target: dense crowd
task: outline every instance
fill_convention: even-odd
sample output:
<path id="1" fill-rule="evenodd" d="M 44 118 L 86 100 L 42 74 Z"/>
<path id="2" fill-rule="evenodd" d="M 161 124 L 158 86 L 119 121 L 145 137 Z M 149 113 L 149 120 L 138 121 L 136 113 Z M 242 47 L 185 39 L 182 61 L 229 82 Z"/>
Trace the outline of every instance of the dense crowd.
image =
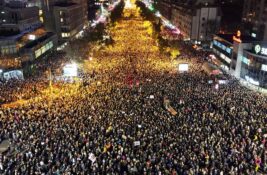
<path id="1" fill-rule="evenodd" d="M 27 66 L 27 68 L 23 68 L 25 72 L 31 72 L 31 76 L 27 78 L 27 74 L 23 79 L 20 78 L 0 79 L 0 105 L 3 104 L 11 103 L 20 100 L 26 100 L 39 95 L 42 95 L 42 91 L 48 87 L 48 80 L 49 74 L 48 69 L 49 67 L 54 78 L 56 75 L 61 73 L 60 71 L 65 64 L 69 62 L 69 59 L 63 53 L 57 52 L 50 56 L 49 58 L 41 60 L 38 60 L 38 62 L 31 64 L 34 66 Z"/>
<path id="2" fill-rule="evenodd" d="M 190 55 L 186 51 L 186 46 L 182 47 L 183 57 L 173 61 L 158 51 L 156 44 L 147 33 L 137 9 L 125 9 L 126 19 L 122 19 L 111 32 L 115 44 L 98 53 L 92 61 L 83 66 L 85 70 L 93 70 L 97 83 L 93 83 L 88 86 L 81 86 L 77 93 L 71 96 L 61 95 L 48 104 L 46 100 L 35 103 L 31 103 L 11 109 L 1 109 L 0 116 L 0 141 L 8 138 L 11 142 L 10 150 L 0 155 L 0 174 L 6 175 L 13 174 L 111 174 L 152 174 L 156 175 L 167 174 L 177 175 L 202 174 L 222 175 L 227 174 L 235 175 L 240 174 L 246 174 L 250 175 L 260 173 L 267 174 L 267 114 L 267 97 L 242 87 L 234 78 L 228 77 L 228 84 L 220 84 L 219 88 L 215 88 L 215 83 L 209 84 L 208 81 L 212 79 L 216 83 L 216 78 L 206 74 L 201 68 L 204 61 L 203 55 Z M 173 117 L 163 106 L 164 96 L 169 99 L 173 108 L 177 111 L 177 115 Z M 188 62 L 190 71 L 186 73 L 177 73 L 177 64 Z M 83 77 L 87 76 L 86 72 Z"/>

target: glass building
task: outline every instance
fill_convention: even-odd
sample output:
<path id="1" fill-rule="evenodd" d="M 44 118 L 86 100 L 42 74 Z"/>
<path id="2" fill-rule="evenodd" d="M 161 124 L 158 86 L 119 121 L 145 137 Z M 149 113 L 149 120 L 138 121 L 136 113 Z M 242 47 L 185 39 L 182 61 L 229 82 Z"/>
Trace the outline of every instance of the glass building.
<path id="1" fill-rule="evenodd" d="M 216 65 L 237 78 L 255 86 L 262 88 L 267 89 L 267 42 L 260 42 L 249 36 L 242 36 L 241 33 L 239 38 L 235 37 L 238 35 L 230 34 L 215 34 L 211 45 L 212 49 L 215 56 L 212 61 Z"/>
<path id="2" fill-rule="evenodd" d="M 212 48 L 213 52 L 217 57 L 220 62 L 218 65 L 225 70 L 228 71 L 230 70 L 231 61 L 233 53 L 233 49 L 232 36 L 234 35 L 223 35 L 217 34 L 219 35 L 215 35 L 212 42 Z"/>
<path id="3" fill-rule="evenodd" d="M 267 87 L 267 43 L 254 43 L 252 49 L 248 50 L 244 50 L 242 58 L 241 68 L 241 72 L 240 76 L 243 80 L 244 79 L 250 83 L 255 85 L 266 89 Z"/>

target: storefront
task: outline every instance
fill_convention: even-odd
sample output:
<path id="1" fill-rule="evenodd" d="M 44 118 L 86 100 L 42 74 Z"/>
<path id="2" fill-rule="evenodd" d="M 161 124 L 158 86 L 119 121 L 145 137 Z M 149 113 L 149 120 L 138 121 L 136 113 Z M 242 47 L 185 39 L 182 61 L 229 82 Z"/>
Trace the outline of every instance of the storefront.
<path id="1" fill-rule="evenodd" d="M 223 70 L 228 71 L 230 70 L 231 60 L 233 53 L 233 45 L 232 36 L 234 35 L 223 35 L 217 34 L 219 35 L 215 35 L 211 44 L 211 45 L 213 52 L 216 56 L 216 57 L 213 61 L 216 65 L 223 69 Z"/>
<path id="2" fill-rule="evenodd" d="M 263 42 L 257 41 L 249 36 L 243 36 L 239 30 L 236 34 L 222 34 L 214 35 L 213 42 L 212 40 L 211 46 L 213 50 L 214 55 L 211 53 L 210 58 L 215 65 L 224 70 L 228 73 L 234 76 L 239 79 L 243 82 L 248 85 L 254 86 L 259 89 L 267 89 L 267 42 Z"/>
<path id="3" fill-rule="evenodd" d="M 244 50 L 243 57 L 242 55 L 241 72 L 240 77 L 245 80 L 252 84 L 266 89 L 267 87 L 267 43 L 257 43 L 253 45 L 252 49 L 248 50 Z"/>
<path id="4" fill-rule="evenodd" d="M 50 32 L 49 32 L 37 39 L 26 44 L 21 50 L 21 51 L 22 62 L 35 61 L 33 60 L 39 59 L 43 57 L 52 51 L 56 49 L 57 45 L 57 39 L 56 35 Z"/>

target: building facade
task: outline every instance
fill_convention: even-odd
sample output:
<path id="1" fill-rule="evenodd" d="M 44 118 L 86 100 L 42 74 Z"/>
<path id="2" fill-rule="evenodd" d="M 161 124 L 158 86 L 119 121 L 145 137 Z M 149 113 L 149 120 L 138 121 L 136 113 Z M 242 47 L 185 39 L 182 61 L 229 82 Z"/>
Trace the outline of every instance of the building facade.
<path id="1" fill-rule="evenodd" d="M 245 31 L 251 36 L 260 40 L 267 40 L 267 1 L 265 0 L 245 0 L 244 4 L 243 9 L 242 21 L 244 25 L 244 31 Z"/>
<path id="2" fill-rule="evenodd" d="M 265 42 L 255 42 L 257 43 L 253 43 L 251 48 L 244 50 L 244 52 L 242 56 L 242 60 L 241 67 L 240 76 L 243 80 L 244 79 L 250 83 L 264 88 L 267 89 L 267 43 Z"/>
<path id="3" fill-rule="evenodd" d="M 30 42 L 29 42 L 20 49 L 20 56 L 22 60 L 22 62 L 35 61 L 33 60 L 39 59 L 50 53 L 56 49 L 57 45 L 57 38 L 55 34 L 50 32 L 47 33 L 39 38 Z"/>
<path id="4" fill-rule="evenodd" d="M 56 0 L 46 1 L 42 0 L 42 11 L 44 19 L 44 25 L 47 31 L 56 33 L 58 37 L 59 41 L 59 43 L 62 43 L 70 39 L 77 34 L 82 31 L 83 27 L 87 25 L 87 8 L 88 8 L 86 0 L 72 0 L 74 1 L 65 0 L 59 1 L 61 0 Z"/>
<path id="5" fill-rule="evenodd" d="M 84 19 L 83 8 L 81 5 L 73 3 L 69 3 L 67 4 L 59 4 L 54 7 L 54 11 L 55 25 L 55 29 L 57 36 L 58 34 L 59 40 L 60 42 L 65 41 L 73 37 L 80 32 L 81 32 L 84 26 Z"/>
<path id="6" fill-rule="evenodd" d="M 218 34 L 214 36 L 211 46 L 213 50 L 215 57 L 212 58 L 213 63 L 225 71 L 239 79 L 240 79 L 246 82 L 262 88 L 267 89 L 267 43 L 258 41 L 254 38 L 250 36 L 241 36 L 230 34 Z"/>
<path id="7" fill-rule="evenodd" d="M 194 41 L 197 43 L 201 43 L 207 41 L 211 41 L 213 36 L 212 34 L 216 33 L 219 29 L 220 22 L 221 18 L 220 11 L 218 7 L 210 6 L 200 6 L 191 8 L 187 6 L 179 5 L 173 5 L 171 22 L 178 28 L 179 28 L 185 40 L 189 40 Z"/>
<path id="8" fill-rule="evenodd" d="M 0 31 L 5 32 L 22 32 L 27 30 L 29 31 L 34 29 L 38 27 L 40 27 L 41 24 L 39 20 L 38 15 L 39 12 L 38 7 L 26 7 L 26 3 L 11 2 L 8 4 L 3 5 L 5 6 L 0 6 Z"/>

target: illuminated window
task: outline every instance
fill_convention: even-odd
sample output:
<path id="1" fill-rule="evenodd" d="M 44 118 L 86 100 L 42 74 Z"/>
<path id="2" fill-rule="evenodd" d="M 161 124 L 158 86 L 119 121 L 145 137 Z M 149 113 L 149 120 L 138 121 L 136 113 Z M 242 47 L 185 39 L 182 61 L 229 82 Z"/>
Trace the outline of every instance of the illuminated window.
<path id="1" fill-rule="evenodd" d="M 43 13 L 43 11 L 41 10 L 39 10 L 39 15 L 40 17 Z"/>
<path id="2" fill-rule="evenodd" d="M 44 46 L 41 47 L 41 52 L 42 54 L 46 52 L 46 47 Z"/>
<path id="3" fill-rule="evenodd" d="M 64 14 L 62 13 L 64 12 L 60 11 L 60 15 Z"/>
<path id="4" fill-rule="evenodd" d="M 262 56 L 263 55 L 267 55 L 267 48 L 262 48 L 261 51 Z"/>
<path id="5" fill-rule="evenodd" d="M 5 12 L 3 11 L 0 13 L 5 14 Z"/>
<path id="6" fill-rule="evenodd" d="M 64 21 L 63 18 L 60 18 L 60 21 L 63 22 Z"/>
<path id="7" fill-rule="evenodd" d="M 262 63 L 261 70 L 263 71 L 267 71 L 267 65 L 263 64 Z"/>
<path id="8" fill-rule="evenodd" d="M 53 42 L 51 40 L 48 44 L 50 49 L 53 47 Z"/>
<path id="9" fill-rule="evenodd" d="M 69 37 L 70 35 L 70 33 L 63 33 L 60 35 L 64 38 L 65 37 Z"/>
<path id="10" fill-rule="evenodd" d="M 249 65 L 250 64 L 250 60 L 245 57 L 244 56 L 242 60 L 245 64 Z"/>
<path id="11" fill-rule="evenodd" d="M 228 63 L 230 64 L 231 63 L 231 59 L 222 53 L 220 53 L 220 57 Z"/>
<path id="12" fill-rule="evenodd" d="M 45 46 L 46 50 L 46 51 L 50 49 L 48 42 Z"/>
<path id="13" fill-rule="evenodd" d="M 252 37 L 256 38 L 256 34 L 254 33 L 251 34 Z"/>
<path id="14" fill-rule="evenodd" d="M 231 48 L 227 48 L 226 51 L 227 53 L 231 54 Z"/>
<path id="15" fill-rule="evenodd" d="M 41 49 L 39 49 L 35 51 L 35 58 L 38 58 L 41 54 Z"/>
<path id="16" fill-rule="evenodd" d="M 43 24 L 44 20 L 43 17 L 40 17 L 39 19 Z"/>
<path id="17" fill-rule="evenodd" d="M 226 46 L 224 45 L 222 45 L 222 49 L 225 50 L 226 50 Z"/>

